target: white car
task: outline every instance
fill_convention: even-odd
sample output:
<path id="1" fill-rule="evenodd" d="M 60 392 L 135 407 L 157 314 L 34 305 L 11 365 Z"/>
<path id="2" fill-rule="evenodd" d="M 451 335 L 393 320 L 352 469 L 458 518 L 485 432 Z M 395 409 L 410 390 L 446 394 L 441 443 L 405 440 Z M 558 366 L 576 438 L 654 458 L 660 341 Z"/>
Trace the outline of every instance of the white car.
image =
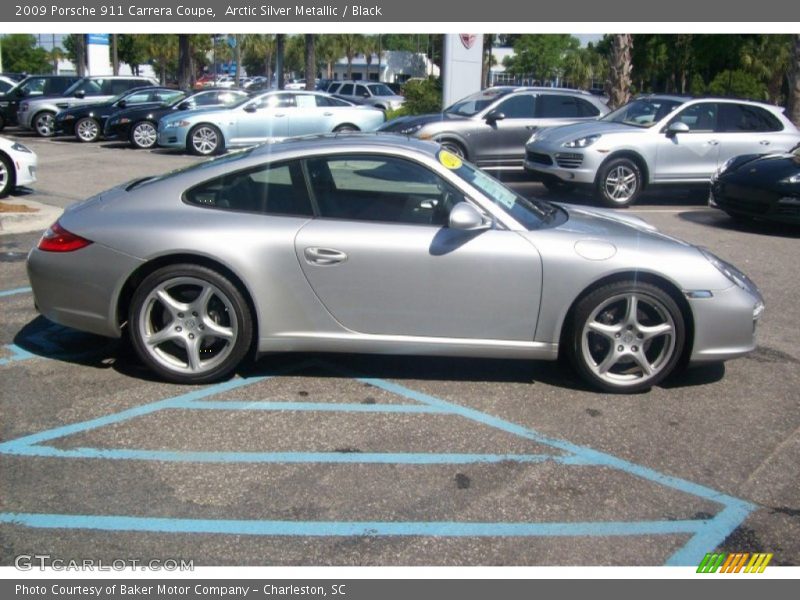
<path id="1" fill-rule="evenodd" d="M 18 186 L 30 185 L 36 181 L 37 161 L 37 155 L 27 147 L 20 143 L 0 136 L 0 198 L 6 196 Z"/>

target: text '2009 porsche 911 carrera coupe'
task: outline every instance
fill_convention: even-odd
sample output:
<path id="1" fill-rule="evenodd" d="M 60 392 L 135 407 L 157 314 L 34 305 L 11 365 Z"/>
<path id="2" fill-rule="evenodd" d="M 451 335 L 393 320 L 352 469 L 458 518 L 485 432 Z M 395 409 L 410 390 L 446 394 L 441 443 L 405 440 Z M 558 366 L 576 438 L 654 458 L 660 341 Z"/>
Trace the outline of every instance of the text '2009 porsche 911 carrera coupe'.
<path id="1" fill-rule="evenodd" d="M 679 365 L 732 359 L 754 350 L 755 323 L 765 308 L 759 290 L 742 272 L 706 250 L 660 233 L 641 219 L 604 210 L 554 204 L 521 196 L 439 145 L 387 134 L 350 134 L 307 137 L 262 145 L 161 176 L 135 181 L 112 189 L 69 208 L 29 255 L 28 270 L 38 310 L 52 322 L 115 338 L 127 328 L 138 355 L 159 376 L 180 383 L 205 383 L 228 376 L 248 354 L 295 351 L 414 354 L 555 360 L 563 352 L 587 382 L 607 392 L 637 392 L 657 384 Z"/>

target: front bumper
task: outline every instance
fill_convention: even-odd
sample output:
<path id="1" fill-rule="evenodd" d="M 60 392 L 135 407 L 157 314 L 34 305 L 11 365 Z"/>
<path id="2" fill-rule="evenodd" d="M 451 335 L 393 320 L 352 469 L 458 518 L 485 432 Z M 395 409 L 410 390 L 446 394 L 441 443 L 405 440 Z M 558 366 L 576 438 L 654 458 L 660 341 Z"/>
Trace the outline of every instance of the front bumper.
<path id="1" fill-rule="evenodd" d="M 180 149 L 185 149 L 187 145 L 188 128 L 177 127 L 175 128 L 159 129 L 158 134 L 157 145 L 161 147 Z"/>
<path id="2" fill-rule="evenodd" d="M 598 170 L 606 155 L 587 149 L 574 149 L 535 142 L 526 146 L 524 165 L 525 170 L 531 174 L 543 178 L 553 178 L 567 183 L 584 184 L 593 184 Z"/>
<path id="3" fill-rule="evenodd" d="M 757 290 L 745 290 L 735 285 L 726 289 L 713 292 L 712 297 L 688 298 L 694 319 L 694 341 L 689 363 L 718 362 L 743 356 L 756 348 L 756 326 L 764 311 L 764 299 Z"/>
<path id="4" fill-rule="evenodd" d="M 32 111 L 28 110 L 26 111 L 18 110 L 17 115 L 17 126 L 28 129 L 32 129 L 31 118 L 32 120 Z"/>
<path id="5" fill-rule="evenodd" d="M 27 186 L 36 182 L 37 178 L 38 159 L 36 154 L 32 152 L 29 153 L 15 152 L 12 157 L 16 171 L 16 186 Z"/>
<path id="6" fill-rule="evenodd" d="M 732 214 L 777 222 L 800 225 L 800 196 L 789 192 L 782 194 L 775 191 L 730 183 L 714 179 L 710 187 L 709 206 L 720 209 Z"/>

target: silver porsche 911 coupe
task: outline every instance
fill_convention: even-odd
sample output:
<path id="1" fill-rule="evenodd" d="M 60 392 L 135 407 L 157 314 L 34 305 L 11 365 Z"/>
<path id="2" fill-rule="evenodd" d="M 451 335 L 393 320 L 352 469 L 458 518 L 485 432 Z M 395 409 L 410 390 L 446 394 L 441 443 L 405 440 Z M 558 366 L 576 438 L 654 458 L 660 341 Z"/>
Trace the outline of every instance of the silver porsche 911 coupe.
<path id="1" fill-rule="evenodd" d="M 742 272 L 706 250 L 664 235 L 640 219 L 606 210 L 552 204 L 522 197 L 467 162 L 435 144 L 384 134 L 343 134 L 296 139 L 259 146 L 158 177 L 137 180 L 112 189 L 69 208 L 29 254 L 28 271 L 39 311 L 54 322 L 104 336 L 119 337 L 126 327 L 140 358 L 162 378 L 181 383 L 205 383 L 228 376 L 249 353 L 304 351 L 500 357 L 554 360 L 563 352 L 587 382 L 609 392 L 633 392 L 649 389 L 681 364 L 728 360 L 754 350 L 754 326 L 765 306 L 757 288 Z"/>

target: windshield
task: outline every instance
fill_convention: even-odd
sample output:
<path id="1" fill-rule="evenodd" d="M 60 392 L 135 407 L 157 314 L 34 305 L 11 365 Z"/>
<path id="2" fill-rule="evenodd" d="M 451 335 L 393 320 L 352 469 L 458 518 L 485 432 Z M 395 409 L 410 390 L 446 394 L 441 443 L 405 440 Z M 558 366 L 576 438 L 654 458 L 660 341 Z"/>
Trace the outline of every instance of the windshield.
<path id="1" fill-rule="evenodd" d="M 393 91 L 387 86 L 383 84 L 375 84 L 367 86 L 374 96 L 391 96 L 395 95 Z"/>
<path id="2" fill-rule="evenodd" d="M 635 100 L 606 115 L 599 120 L 603 121 L 612 122 L 644 128 L 648 128 L 653 126 L 678 107 L 685 102 L 681 100 L 657 98 L 649 98 Z"/>
<path id="3" fill-rule="evenodd" d="M 445 113 L 463 116 L 472 116 L 480 112 L 500 98 L 511 92 L 511 89 L 496 89 L 490 88 L 471 95 L 455 103 L 444 110 Z"/>
<path id="4" fill-rule="evenodd" d="M 462 179 L 480 191 L 496 205 L 529 230 L 538 229 L 552 217 L 558 210 L 555 206 L 543 200 L 534 198 L 527 199 L 510 189 L 500 182 L 476 167 L 462 160 L 445 150 L 441 150 L 438 155 L 439 161 Z"/>

